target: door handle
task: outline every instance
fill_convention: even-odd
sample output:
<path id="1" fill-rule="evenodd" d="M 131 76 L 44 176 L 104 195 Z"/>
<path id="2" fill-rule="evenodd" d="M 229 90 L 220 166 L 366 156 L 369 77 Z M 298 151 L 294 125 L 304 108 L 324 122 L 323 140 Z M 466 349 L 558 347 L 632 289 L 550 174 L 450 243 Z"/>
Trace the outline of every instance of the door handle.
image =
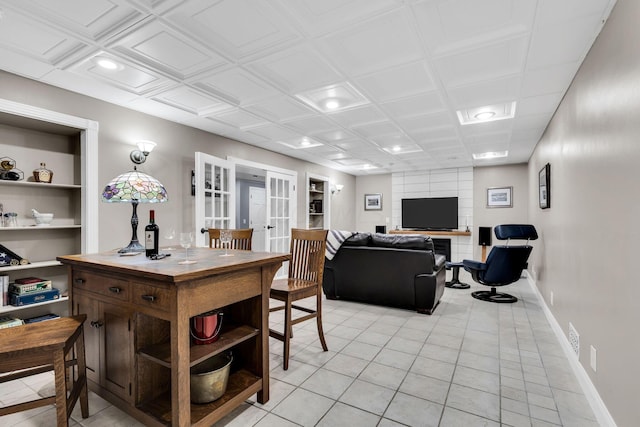
<path id="1" fill-rule="evenodd" d="M 267 225 L 266 227 L 268 230 L 271 229 L 275 228 L 275 226 Z"/>
<path id="2" fill-rule="evenodd" d="M 201 228 L 200 232 L 203 234 L 207 233 L 208 231 L 208 229 L 206 228 Z"/>

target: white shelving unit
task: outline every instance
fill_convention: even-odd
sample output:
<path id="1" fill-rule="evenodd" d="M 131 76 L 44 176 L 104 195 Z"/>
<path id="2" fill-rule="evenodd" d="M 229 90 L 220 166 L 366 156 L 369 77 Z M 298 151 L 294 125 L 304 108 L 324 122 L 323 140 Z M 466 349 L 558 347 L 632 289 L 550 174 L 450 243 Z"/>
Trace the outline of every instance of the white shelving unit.
<path id="1" fill-rule="evenodd" d="M 328 229 L 330 225 L 330 191 L 329 178 L 323 176 L 307 173 L 306 181 L 307 185 L 306 194 L 306 204 L 307 208 L 306 223 L 308 229 Z"/>
<path id="2" fill-rule="evenodd" d="M 60 290 L 61 297 L 56 300 L 20 306 L 0 305 L 0 314 L 24 318 L 35 316 L 50 312 L 62 315 L 68 315 L 68 299 L 65 294 L 69 288 L 67 270 L 56 260 L 56 256 L 97 251 L 97 217 L 98 187 L 96 174 L 88 174 L 89 170 L 97 170 L 97 135 L 98 126 L 96 122 L 5 100 L 0 99 L 0 157 L 11 157 L 25 176 L 20 181 L 0 180 L 0 198 L 4 211 L 17 213 L 18 225 L 13 227 L 0 227 L 0 244 L 30 262 L 22 265 L 0 266 L 0 275 L 8 275 L 10 281 L 23 277 L 37 276 L 52 281 L 54 287 Z M 53 173 L 53 183 L 35 182 L 30 173 L 43 161 Z M 40 212 L 54 212 L 54 218 L 50 226 L 36 226 L 30 210 L 35 208 Z"/>

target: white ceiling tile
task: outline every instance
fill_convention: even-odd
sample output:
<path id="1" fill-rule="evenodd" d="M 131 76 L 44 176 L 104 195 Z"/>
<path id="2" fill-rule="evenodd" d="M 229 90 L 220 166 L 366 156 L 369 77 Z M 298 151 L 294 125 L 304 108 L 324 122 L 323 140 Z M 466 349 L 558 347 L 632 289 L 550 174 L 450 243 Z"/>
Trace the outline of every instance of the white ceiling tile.
<path id="1" fill-rule="evenodd" d="M 48 0 L 33 0 L 22 2 L 21 6 L 35 17 L 42 17 L 50 24 L 62 30 L 71 30 L 93 40 L 98 40 L 120 31 L 142 17 L 141 13 L 133 7 L 123 2 L 106 0 L 91 0 L 90 2 L 83 0 L 52 1 Z"/>
<path id="2" fill-rule="evenodd" d="M 364 90 L 372 100 L 379 102 L 384 102 L 400 98 L 403 98 L 434 90 L 434 85 L 431 77 L 424 62 L 421 61 L 386 70 L 355 79 L 356 84 Z"/>
<path id="3" fill-rule="evenodd" d="M 612 2 L 611 0 L 564 0 L 559 2 L 555 0 L 538 0 L 538 7 L 536 19 L 539 25 L 546 25 L 566 21 L 570 21 L 580 16 L 596 14 L 603 18 L 603 12 L 608 10 Z"/>
<path id="4" fill-rule="evenodd" d="M 530 30 L 535 14 L 536 2 L 526 1 L 496 0 L 485 0 L 481 2 L 473 0 L 457 0 L 451 1 L 440 0 L 422 2 L 414 6 L 416 19 L 426 44 L 433 55 L 442 55 L 448 52 L 465 49 L 484 43 L 521 36 Z"/>
<path id="5" fill-rule="evenodd" d="M 351 127 L 374 122 L 385 120 L 385 116 L 377 107 L 370 105 L 349 110 L 337 113 L 330 114 L 329 117 L 339 123 L 346 127 Z"/>
<path id="6" fill-rule="evenodd" d="M 290 94 L 294 94 L 306 90 L 323 86 L 345 80 L 342 76 L 318 54 L 313 46 L 309 44 L 302 44 L 283 51 L 276 52 L 266 57 L 258 59 L 245 66 Z"/>
<path id="7" fill-rule="evenodd" d="M 285 96 L 277 96 L 255 104 L 245 107 L 246 111 L 250 111 L 255 114 L 276 122 L 281 122 L 307 116 L 317 114 L 315 112 L 300 102 L 292 98 Z"/>
<path id="8" fill-rule="evenodd" d="M 417 142 L 422 142 L 426 143 L 431 141 L 455 138 L 458 136 L 455 128 L 447 126 L 443 126 L 435 128 L 425 129 L 407 133 Z"/>
<path id="9" fill-rule="evenodd" d="M 248 112 L 236 108 L 235 110 L 214 114 L 207 117 L 209 119 L 215 120 L 242 130 L 258 126 L 265 123 L 265 120 L 258 117 Z"/>
<path id="10" fill-rule="evenodd" d="M 317 133 L 310 134 L 315 138 L 329 143 L 351 139 L 355 138 L 354 134 L 343 129 L 338 129 L 334 130 L 330 130 Z"/>
<path id="11" fill-rule="evenodd" d="M 209 69 L 221 66 L 226 63 L 224 59 L 210 50 L 197 44 L 182 34 L 165 25 L 161 21 L 153 20 L 124 34 L 110 44 L 111 48 L 119 53 L 130 57 L 150 66 L 155 66 L 177 78 L 185 79 Z"/>
<path id="12" fill-rule="evenodd" d="M 547 25 L 539 29 L 533 36 L 530 49 L 529 58 L 527 65 L 532 68 L 560 64 L 572 61 L 581 61 L 586 54 L 597 34 L 593 30 L 600 27 L 601 18 L 599 14 L 591 15 L 556 24 Z"/>
<path id="13" fill-rule="evenodd" d="M 514 131 L 524 129 L 536 129 L 545 128 L 553 115 L 553 113 L 545 113 L 541 114 L 519 115 L 514 120 L 513 129 Z"/>
<path id="14" fill-rule="evenodd" d="M 521 84 L 521 78 L 519 74 L 507 77 L 484 81 L 470 85 L 455 87 L 447 89 L 447 92 L 454 108 L 459 109 L 495 104 L 514 101 L 519 97 Z"/>
<path id="15" fill-rule="evenodd" d="M 422 56 L 421 47 L 413 31 L 413 27 L 401 11 L 396 11 L 371 20 L 343 31 L 330 35 L 323 40 L 325 54 L 335 62 L 343 72 L 352 75 L 363 74 L 395 66 L 399 64 L 419 60 Z"/>
<path id="16" fill-rule="evenodd" d="M 193 85 L 216 96 L 224 98 L 229 102 L 236 105 L 243 106 L 254 104 L 265 99 L 278 94 L 278 91 L 266 83 L 242 69 L 229 69 L 224 71 L 211 74 L 207 76 L 203 76 L 193 81 Z"/>
<path id="17" fill-rule="evenodd" d="M 159 102 L 190 112 L 199 116 L 204 116 L 212 114 L 232 108 L 232 106 L 206 94 L 201 93 L 192 88 L 181 86 L 153 95 L 153 99 Z"/>
<path id="18" fill-rule="evenodd" d="M 275 124 L 266 124 L 261 126 L 250 129 L 248 133 L 260 136 L 271 141 L 284 140 L 292 139 L 300 135 L 292 130 L 283 127 Z"/>
<path id="19" fill-rule="evenodd" d="M 209 0 L 190 0 L 180 7 L 167 14 L 166 19 L 191 36 L 204 42 L 208 45 L 232 59 L 240 59 L 253 54 L 262 53 L 294 42 L 300 38 L 288 22 L 286 18 L 274 10 L 273 5 L 268 2 L 256 0 L 221 0 L 213 2 Z"/>
<path id="20" fill-rule="evenodd" d="M 377 122 L 351 128 L 353 131 L 366 138 L 392 134 L 398 134 L 400 130 L 393 122 L 387 121 L 382 122 Z"/>
<path id="21" fill-rule="evenodd" d="M 43 62 L 55 66 L 68 55 L 87 46 L 83 41 L 51 27 L 41 25 L 35 20 L 9 9 L 3 10 L 3 14 L 0 27 L 0 45 L 17 52 L 33 58 L 38 58 Z"/>
<path id="22" fill-rule="evenodd" d="M 549 93 L 564 93 L 568 87 L 572 80 L 579 65 L 574 62 L 570 62 L 536 69 L 527 69 L 523 76 L 523 81 L 521 91 L 521 96 L 526 97 Z"/>
<path id="23" fill-rule="evenodd" d="M 518 115 L 526 115 L 548 113 L 554 113 L 562 98 L 563 93 L 556 93 L 554 94 L 548 94 L 524 98 L 519 102 L 518 109 Z"/>
<path id="24" fill-rule="evenodd" d="M 513 75 L 521 72 L 524 67 L 528 45 L 528 38 L 521 37 L 507 40 L 496 43 L 475 48 L 475 49 L 454 55 L 437 58 L 435 63 L 441 78 L 446 86 L 450 87 L 463 85 L 490 79 L 494 79 L 505 76 Z"/>
<path id="25" fill-rule="evenodd" d="M 286 10 L 298 22 L 300 27 L 305 33 L 317 36 L 333 31 L 352 23 L 361 21 L 381 12 L 397 7 L 397 1 L 393 0 L 353 0 L 346 2 L 343 0 L 298 0 L 294 1 L 286 0 L 277 0 L 283 10 Z"/>
<path id="26" fill-rule="evenodd" d="M 444 110 L 445 106 L 440 97 L 439 93 L 435 91 L 428 93 L 382 104 L 382 109 L 389 113 L 393 118 L 399 118 L 431 113 L 432 113 Z"/>
<path id="27" fill-rule="evenodd" d="M 302 118 L 284 123 L 286 127 L 292 128 L 304 135 L 308 135 L 335 130 L 336 127 L 334 123 L 322 116 L 317 115 L 315 116 Z"/>
<path id="28" fill-rule="evenodd" d="M 397 122 L 408 132 L 419 131 L 425 129 L 446 126 L 452 127 L 455 124 L 453 119 L 448 111 L 406 117 L 398 119 Z"/>

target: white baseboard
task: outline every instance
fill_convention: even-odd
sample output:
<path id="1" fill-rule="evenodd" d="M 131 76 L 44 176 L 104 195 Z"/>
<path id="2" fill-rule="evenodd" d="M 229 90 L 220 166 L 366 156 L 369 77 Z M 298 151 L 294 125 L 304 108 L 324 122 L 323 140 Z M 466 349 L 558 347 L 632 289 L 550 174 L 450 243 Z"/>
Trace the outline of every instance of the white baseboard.
<path id="1" fill-rule="evenodd" d="M 604 427 L 617 427 L 613 418 L 606 407 L 593 383 L 582 365 L 579 361 L 561 327 L 546 304 L 545 300 L 540 293 L 531 274 L 527 274 L 527 281 L 536 295 L 541 306 L 555 334 L 556 335 L 586 397 L 589 404 L 593 411 L 599 424 Z"/>

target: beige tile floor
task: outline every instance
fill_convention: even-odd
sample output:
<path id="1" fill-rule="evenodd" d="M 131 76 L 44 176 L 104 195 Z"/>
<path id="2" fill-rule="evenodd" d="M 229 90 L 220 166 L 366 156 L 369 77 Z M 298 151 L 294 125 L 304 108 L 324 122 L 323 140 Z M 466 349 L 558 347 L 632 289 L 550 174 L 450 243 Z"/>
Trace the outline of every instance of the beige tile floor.
<path id="1" fill-rule="evenodd" d="M 216 425 L 229 427 L 304 426 L 438 426 L 442 427 L 465 426 L 557 426 L 594 427 L 598 425 L 563 352 L 528 283 L 523 280 L 504 289 L 520 298 L 516 304 L 494 304 L 473 299 L 469 290 L 447 290 L 433 316 L 421 315 L 412 311 L 341 301 L 325 301 L 323 309 L 325 331 L 330 351 L 322 352 L 318 341 L 314 322 L 305 322 L 295 328 L 289 370 L 282 370 L 282 343 L 272 340 L 270 344 L 271 378 L 271 399 L 263 406 L 250 399 Z M 138 426 L 138 422 L 90 392 L 90 417 L 82 420 L 78 407 L 73 411 L 71 426 Z M 52 375 L 44 375 L 0 385 L 0 404 L 7 405 L 39 395 L 53 395 Z M 0 426 L 42 427 L 55 426 L 55 408 L 45 407 L 0 418 Z M 273 326 L 281 328 L 281 318 L 274 316 L 270 319 Z M 471 291 L 480 286 L 473 284 Z"/>

